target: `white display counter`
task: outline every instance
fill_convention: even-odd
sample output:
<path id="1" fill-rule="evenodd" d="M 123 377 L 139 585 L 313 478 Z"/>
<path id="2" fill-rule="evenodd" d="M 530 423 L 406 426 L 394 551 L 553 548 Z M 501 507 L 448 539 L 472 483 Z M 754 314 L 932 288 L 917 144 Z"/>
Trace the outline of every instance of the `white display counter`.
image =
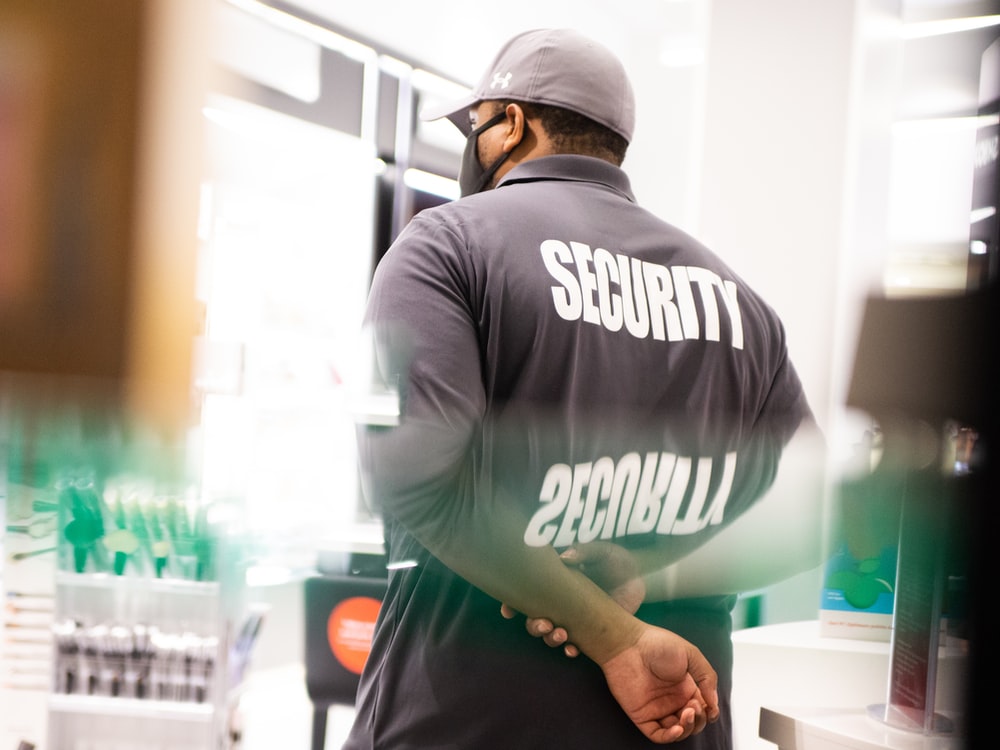
<path id="1" fill-rule="evenodd" d="M 936 737 L 929 745 L 922 734 L 889 728 L 868 714 L 868 707 L 886 702 L 889 670 L 889 643 L 820 636 L 819 620 L 770 625 L 734 632 L 734 681 L 733 696 L 734 730 L 737 750 L 773 750 L 781 739 L 781 750 L 824 748 L 912 748 L 944 750 L 952 746 Z M 946 713 L 960 713 L 964 658 L 959 648 L 942 649 L 937 681 L 937 710 Z M 854 735 L 861 745 L 844 740 L 839 744 L 801 744 L 803 737 L 816 738 L 841 731 L 848 737 Z M 885 744 L 884 737 L 898 735 L 904 744 Z M 787 744 L 791 736 L 800 738 L 800 744 Z"/>
<path id="2" fill-rule="evenodd" d="M 772 709 L 764 707 L 760 715 L 760 736 L 774 743 L 781 750 L 964 750 L 964 740 L 954 736 L 928 736 L 887 726 L 869 715 L 865 709 L 786 708 Z"/>

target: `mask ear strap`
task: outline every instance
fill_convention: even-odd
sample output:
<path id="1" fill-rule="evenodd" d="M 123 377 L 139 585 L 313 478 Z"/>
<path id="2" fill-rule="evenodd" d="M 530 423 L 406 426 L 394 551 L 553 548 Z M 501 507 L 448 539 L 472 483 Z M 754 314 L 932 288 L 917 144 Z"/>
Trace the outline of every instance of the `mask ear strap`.
<path id="1" fill-rule="evenodd" d="M 478 137 L 480 133 L 494 126 L 506 118 L 506 111 L 501 111 L 481 125 L 472 130 L 469 134 L 469 136 L 474 136 Z"/>
<path id="2" fill-rule="evenodd" d="M 485 185 L 490 181 L 497 170 L 508 158 L 510 156 L 510 152 L 505 152 L 488 168 L 484 171 L 477 184 L 475 192 L 481 192 Z"/>

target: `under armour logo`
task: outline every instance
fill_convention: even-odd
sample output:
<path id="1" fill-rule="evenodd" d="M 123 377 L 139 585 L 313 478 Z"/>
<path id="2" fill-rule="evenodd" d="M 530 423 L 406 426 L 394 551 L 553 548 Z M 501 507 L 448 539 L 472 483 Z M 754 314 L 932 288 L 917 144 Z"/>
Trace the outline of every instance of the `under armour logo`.
<path id="1" fill-rule="evenodd" d="M 508 72 L 504 75 L 500 75 L 499 73 L 495 73 L 490 88 L 493 89 L 500 88 L 505 90 L 508 86 L 512 77 L 512 72 Z"/>

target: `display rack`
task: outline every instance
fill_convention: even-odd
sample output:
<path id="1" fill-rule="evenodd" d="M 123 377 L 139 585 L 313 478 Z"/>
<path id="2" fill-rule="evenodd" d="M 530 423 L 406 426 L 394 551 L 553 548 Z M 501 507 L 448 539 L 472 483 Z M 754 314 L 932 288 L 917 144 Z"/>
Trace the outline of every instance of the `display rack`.
<path id="1" fill-rule="evenodd" d="M 50 700 L 49 745 L 60 748 L 142 747 L 167 749 L 225 747 L 225 652 L 227 626 L 222 615 L 219 583 L 156 581 L 99 574 L 61 573 L 57 573 L 53 690 Z"/>
<path id="2" fill-rule="evenodd" d="M 239 633 L 247 620 L 244 596 L 245 566 L 240 563 L 239 544 L 214 528 L 188 529 L 203 550 L 201 564 L 173 566 L 157 563 L 154 529 L 136 535 L 139 544 L 129 552 L 115 551 L 114 534 L 134 533 L 135 525 L 117 526 L 113 509 L 103 506 L 104 528 L 82 548 L 78 537 L 65 531 L 84 516 L 61 503 L 59 567 L 55 575 L 52 688 L 49 699 L 48 748 L 66 750 L 218 750 L 232 747 L 231 716 L 236 704 L 247 653 Z M 170 543 L 172 552 L 183 547 L 183 538 L 173 538 Z M 200 580 L 183 577 L 196 574 Z"/>

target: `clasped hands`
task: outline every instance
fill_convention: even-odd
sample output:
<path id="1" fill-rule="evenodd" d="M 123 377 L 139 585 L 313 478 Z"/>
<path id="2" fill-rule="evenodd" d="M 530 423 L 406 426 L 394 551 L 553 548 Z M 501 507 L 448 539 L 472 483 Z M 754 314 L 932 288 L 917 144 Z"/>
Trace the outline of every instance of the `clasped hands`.
<path id="1" fill-rule="evenodd" d="M 678 741 L 700 732 L 719 717 L 716 672 L 694 645 L 670 631 L 636 620 L 637 627 L 634 637 L 612 656 L 599 664 L 613 696 L 635 725 L 649 740 L 664 744 Z M 630 614 L 634 614 L 642 603 L 646 592 L 642 576 L 631 554 L 620 546 L 605 542 L 594 542 L 567 549 L 560 555 L 564 563 L 589 578 Z M 526 619 L 526 630 L 552 647 L 562 646 L 567 657 L 578 657 L 580 649 L 569 641 L 570 633 L 564 628 L 543 617 Z M 501 604 L 501 614 L 509 620 L 519 614 L 506 604 Z"/>

